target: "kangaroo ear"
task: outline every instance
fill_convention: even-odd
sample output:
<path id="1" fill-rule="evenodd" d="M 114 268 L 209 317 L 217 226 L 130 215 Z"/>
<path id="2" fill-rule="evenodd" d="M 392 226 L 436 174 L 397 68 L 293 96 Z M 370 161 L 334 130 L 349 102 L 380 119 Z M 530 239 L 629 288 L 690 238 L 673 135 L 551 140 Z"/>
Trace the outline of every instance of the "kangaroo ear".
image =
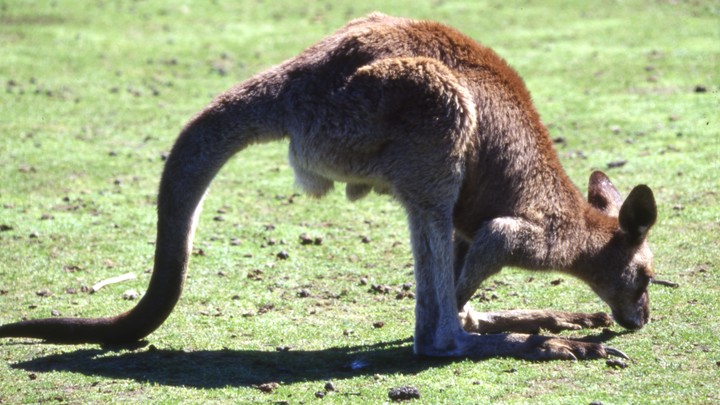
<path id="1" fill-rule="evenodd" d="M 643 242 L 649 230 L 655 222 L 657 217 L 657 211 L 654 196 L 650 188 L 645 185 L 637 185 L 631 192 L 621 207 L 619 214 L 619 224 L 621 229 L 629 238 L 631 243 L 638 244 Z"/>
<path id="2" fill-rule="evenodd" d="M 606 175 L 600 171 L 594 171 L 590 177 L 588 191 L 588 200 L 591 205 L 607 215 L 617 217 L 622 204 L 622 200 L 621 196 L 615 187 Z"/>

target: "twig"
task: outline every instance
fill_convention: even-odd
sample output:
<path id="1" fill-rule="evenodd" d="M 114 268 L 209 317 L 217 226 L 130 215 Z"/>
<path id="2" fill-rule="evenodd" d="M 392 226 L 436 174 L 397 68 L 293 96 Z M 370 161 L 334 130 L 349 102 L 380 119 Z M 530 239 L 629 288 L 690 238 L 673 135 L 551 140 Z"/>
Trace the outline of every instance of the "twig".
<path id="1" fill-rule="evenodd" d="M 679 284 L 674 282 L 656 279 L 652 278 L 651 281 L 652 284 L 656 284 L 668 287 L 675 288 L 679 287 Z"/>
<path id="2" fill-rule="evenodd" d="M 134 279 L 137 277 L 134 273 L 127 273 L 122 275 L 106 279 L 99 282 L 93 285 L 89 293 L 94 293 L 106 286 L 112 284 L 118 283 Z"/>

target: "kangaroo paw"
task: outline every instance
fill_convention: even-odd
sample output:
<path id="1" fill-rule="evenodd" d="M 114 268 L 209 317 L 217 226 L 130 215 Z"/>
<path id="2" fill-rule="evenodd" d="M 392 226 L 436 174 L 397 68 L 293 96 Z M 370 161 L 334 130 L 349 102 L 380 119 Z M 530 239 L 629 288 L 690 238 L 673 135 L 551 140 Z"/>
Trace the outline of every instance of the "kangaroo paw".
<path id="1" fill-rule="evenodd" d="M 477 333 L 498 333 L 505 332 L 528 333 L 536 333 L 543 329 L 554 333 L 565 330 L 577 330 L 585 328 L 594 328 L 610 326 L 613 322 L 611 317 L 605 313 L 598 313 L 590 314 L 555 311 L 533 310 L 517 310 L 481 313 L 477 312 L 466 306 L 458 315 L 465 331 Z"/>

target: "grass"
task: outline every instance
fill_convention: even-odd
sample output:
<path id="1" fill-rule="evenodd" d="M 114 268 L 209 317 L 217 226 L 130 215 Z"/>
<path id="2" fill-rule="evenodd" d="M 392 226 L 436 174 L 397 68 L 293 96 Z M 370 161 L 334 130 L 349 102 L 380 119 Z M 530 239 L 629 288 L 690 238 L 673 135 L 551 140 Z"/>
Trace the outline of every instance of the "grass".
<path id="1" fill-rule="evenodd" d="M 412 280 L 412 263 L 403 211 L 388 198 L 375 196 L 351 205 L 339 191 L 320 202 L 294 194 L 284 143 L 251 148 L 230 161 L 216 180 L 205 204 L 184 296 L 168 322 L 148 338 L 148 347 L 112 351 L 92 346 L 43 345 L 17 339 L 0 342 L 0 403 L 190 402 L 313 402 L 328 380 L 336 385 L 323 402 L 388 402 L 388 389 L 409 384 L 421 390 L 422 402 L 643 403 L 720 403 L 720 300 L 720 200 L 717 174 L 720 168 L 718 5 L 713 2 L 629 1 L 604 3 L 465 1 L 382 2 L 224 2 L 105 2 L 0 0 L 0 226 L 0 322 L 48 316 L 54 311 L 66 316 L 100 316 L 118 313 L 134 305 L 122 298 L 128 288 L 143 292 L 149 278 L 155 217 L 154 200 L 163 158 L 183 123 L 216 94 L 256 72 L 286 59 L 351 19 L 373 10 L 446 22 L 497 50 L 522 74 L 553 137 L 565 139 L 556 145 L 568 173 L 583 190 L 590 172 L 618 160 L 626 164 L 606 172 L 624 193 L 639 182 L 651 185 L 658 201 L 659 221 L 651 234 L 658 277 L 679 282 L 680 288 L 651 287 L 654 322 L 637 333 L 619 335 L 610 342 L 635 360 L 626 369 L 612 369 L 602 361 L 535 363 L 511 359 L 428 361 L 412 357 L 413 299 L 396 299 L 395 289 Z M 474 305 L 485 309 L 544 308 L 598 311 L 607 309 L 587 288 L 571 278 L 552 286 L 560 276 L 507 269 L 485 284 L 487 300 Z M 128 271 L 139 278 L 88 295 L 81 288 Z M 298 237 L 303 233 L 322 238 L 322 245 L 300 245 Z M 392 286 L 392 294 L 369 293 L 371 283 Z M 257 388 L 268 381 L 280 384 L 271 394 Z"/>

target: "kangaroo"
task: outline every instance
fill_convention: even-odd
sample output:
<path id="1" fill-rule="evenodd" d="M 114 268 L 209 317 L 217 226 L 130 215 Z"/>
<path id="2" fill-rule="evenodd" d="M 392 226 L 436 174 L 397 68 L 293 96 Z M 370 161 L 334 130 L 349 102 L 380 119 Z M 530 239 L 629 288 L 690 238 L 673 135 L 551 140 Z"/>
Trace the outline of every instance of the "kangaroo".
<path id="1" fill-rule="evenodd" d="M 595 358 L 626 355 L 603 344 L 534 334 L 541 329 L 554 331 L 608 326 L 614 320 L 626 329 L 641 329 L 649 320 L 648 284 L 653 276 L 652 255 L 645 239 L 657 216 L 653 192 L 645 185 L 636 186 L 624 201 L 607 176 L 598 171 L 591 174 L 587 201 L 566 175 L 522 79 L 500 56 L 455 30 L 435 22 L 397 18 L 376 13 L 353 21 L 293 58 L 256 75 L 219 95 L 184 127 L 167 158 L 159 187 L 157 233 L 153 271 L 147 292 L 133 309 L 114 317 L 86 319 L 64 318 L 29 320 L 0 326 L 0 337 L 30 337 L 50 342 L 119 344 L 135 342 L 151 333 L 166 320 L 181 295 L 202 200 L 213 178 L 230 157 L 252 144 L 289 138 L 289 159 L 298 185 L 311 196 L 322 197 L 338 182 L 346 183 L 347 199 L 356 200 L 372 192 L 391 194 L 406 210 L 414 259 L 416 293 L 414 350 L 417 355 L 480 358 L 506 356 L 535 360 Z M 541 311 L 475 312 L 467 303 L 482 281 L 508 265 L 533 270 L 557 270 L 581 279 L 610 307 L 612 315 Z"/>

